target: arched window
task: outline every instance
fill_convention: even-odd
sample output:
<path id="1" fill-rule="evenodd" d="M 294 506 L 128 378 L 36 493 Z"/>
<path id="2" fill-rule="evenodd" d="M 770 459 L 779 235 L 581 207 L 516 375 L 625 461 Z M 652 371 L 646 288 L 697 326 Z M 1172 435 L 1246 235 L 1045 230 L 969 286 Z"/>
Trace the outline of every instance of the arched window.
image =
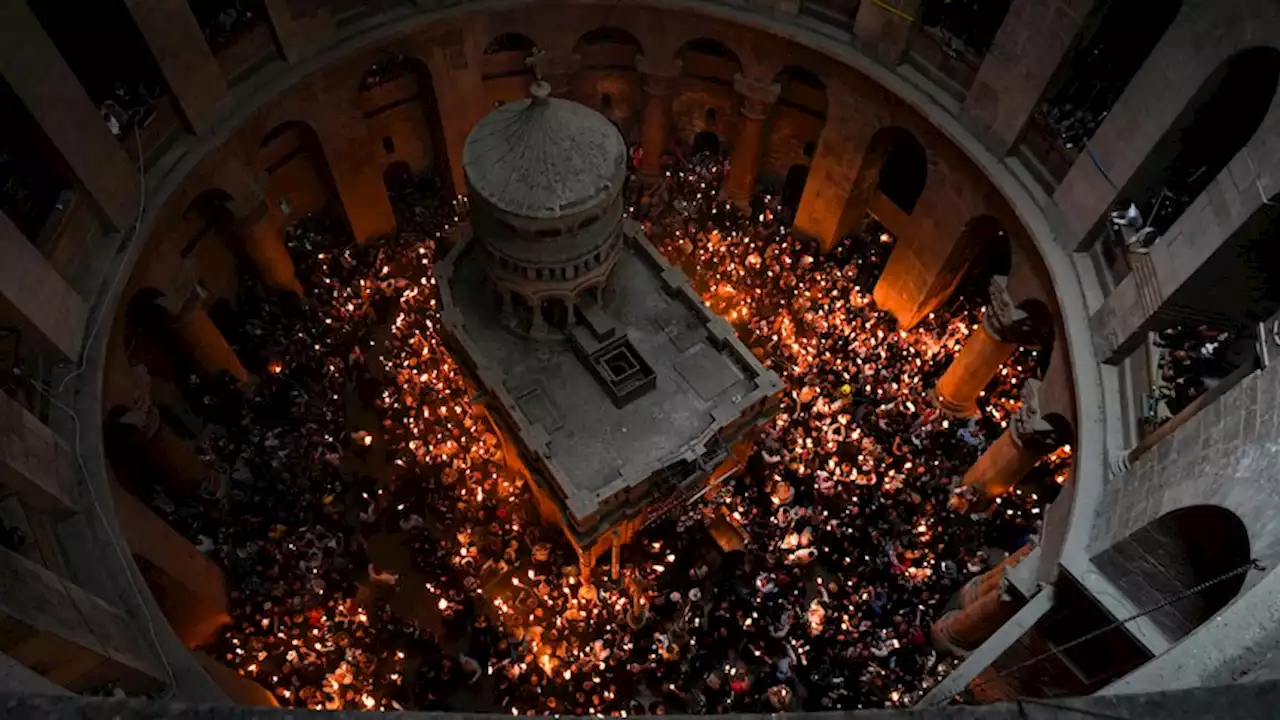
<path id="1" fill-rule="evenodd" d="M 1251 139 L 1271 106 L 1280 78 L 1280 50 L 1270 47 L 1256 47 L 1237 53 L 1221 65 L 1204 83 L 1141 166 L 1124 195 L 1142 209 L 1147 222 L 1161 234 L 1165 233 Z"/>
<path id="2" fill-rule="evenodd" d="M 1148 523 L 1094 558 L 1098 569 L 1121 590 L 1136 607 L 1148 608 L 1248 564 L 1251 556 L 1251 544 L 1247 528 L 1234 512 L 1215 505 L 1196 505 L 1172 511 Z M 1242 588 L 1246 575 L 1242 573 L 1153 612 L 1148 617 L 1170 641 L 1176 641 L 1187 635 L 1228 605 Z"/>
<path id="3" fill-rule="evenodd" d="M 907 214 L 912 213 L 923 190 L 927 176 L 927 161 L 923 146 L 910 132 L 892 127 L 893 132 L 883 140 L 889 144 L 887 153 L 879 170 L 877 189 Z"/>
<path id="4" fill-rule="evenodd" d="M 697 38 L 685 44 L 680 50 L 678 55 L 682 62 L 682 76 L 732 88 L 734 75 L 742 71 L 742 65 L 737 55 L 721 41 L 709 38 Z"/>
<path id="5" fill-rule="evenodd" d="M 574 52 L 581 58 L 581 69 L 588 70 L 614 69 L 619 70 L 634 70 L 636 56 L 643 53 L 643 48 L 638 40 L 628 32 L 617 27 L 607 26 L 588 31 L 575 42 Z"/>
<path id="6" fill-rule="evenodd" d="M 1050 82 L 1034 122 L 1051 131 L 1069 158 L 1073 159 L 1092 136 L 1174 20 L 1181 8 L 1181 0 L 1169 0 L 1153 3 L 1136 0 L 1121 0 L 1114 2 L 1097 4 L 1076 37 L 1072 48 Z M 1043 160 L 1043 164 L 1061 181 L 1070 164 Z"/>
<path id="7" fill-rule="evenodd" d="M 487 44 L 484 50 L 484 54 L 494 54 L 506 52 L 526 52 L 530 53 L 536 50 L 536 45 L 531 39 L 521 33 L 503 33 L 496 37 Z"/>

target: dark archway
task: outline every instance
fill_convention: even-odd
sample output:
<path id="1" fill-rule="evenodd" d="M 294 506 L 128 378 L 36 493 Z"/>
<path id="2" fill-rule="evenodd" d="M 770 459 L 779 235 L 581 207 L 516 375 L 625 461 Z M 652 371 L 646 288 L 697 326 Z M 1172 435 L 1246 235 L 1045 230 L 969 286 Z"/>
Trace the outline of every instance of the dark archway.
<path id="1" fill-rule="evenodd" d="M 712 38 L 700 37 L 689 41 L 682 46 L 677 54 L 682 63 L 682 76 L 732 88 L 734 75 L 742 71 L 742 64 L 737 54 L 720 41 Z"/>
<path id="2" fill-rule="evenodd" d="M 501 78 L 523 76 L 534 77 L 534 71 L 527 61 L 538 49 L 532 39 L 520 33 L 504 33 L 492 39 L 485 47 L 482 62 L 482 80 L 492 80 Z"/>
<path id="3" fill-rule="evenodd" d="M 791 166 L 788 170 L 783 184 L 780 197 L 782 206 L 794 211 L 799 205 L 809 173 L 809 166 L 797 164 Z"/>
<path id="4" fill-rule="evenodd" d="M 1092 136 L 1175 19 L 1181 9 L 1181 0 L 1167 0 L 1153 4 L 1142 0 L 1119 0 L 1115 2 L 1097 4 L 1077 34 L 1065 62 L 1061 63 L 1045 92 L 1034 123 L 1051 132 L 1068 158 L 1074 158 Z M 1070 167 L 1069 163 L 1048 161 L 1044 163 L 1060 182 Z"/>
<path id="5" fill-rule="evenodd" d="M 1012 272 L 1013 255 L 1010 237 L 999 222 L 993 216 L 983 215 L 971 219 L 965 226 L 950 253 L 937 282 L 942 286 L 951 285 L 952 289 L 939 296 L 941 303 L 953 298 L 974 307 L 986 305 L 990 298 L 990 285 L 992 278 L 999 276 L 1008 277 Z M 939 292 L 945 291 L 945 287 L 940 287 Z"/>
<path id="6" fill-rule="evenodd" d="M 434 87 L 433 77 L 427 65 L 415 56 L 398 53 L 393 53 L 370 65 L 361 80 L 358 88 L 359 102 L 371 136 L 380 138 L 384 158 L 392 164 L 402 162 L 409 166 L 413 175 L 430 174 L 451 180 L 442 120 Z"/>
<path id="7" fill-rule="evenodd" d="M 785 132 L 769 133 L 760 176 L 772 183 L 794 181 L 795 165 L 808 165 L 826 125 L 828 102 L 826 85 L 816 73 L 799 66 L 787 66 L 773 78 L 780 88 L 779 96 L 770 113 L 770 125 L 785 128 Z M 799 206 L 799 196 L 791 202 L 792 210 Z M 801 192 L 803 188 L 803 177 L 799 180 Z M 784 192 L 783 205 L 789 203 Z"/>
<path id="8" fill-rule="evenodd" d="M 782 86 L 777 103 L 785 107 L 790 107 L 810 115 L 825 122 L 828 107 L 827 86 L 817 74 L 803 66 L 786 66 L 774 77 L 774 82 Z"/>
<path id="9" fill-rule="evenodd" d="M 1237 53 L 1222 63 L 1202 85 L 1147 157 L 1120 195 L 1121 201 L 1137 203 L 1149 225 L 1163 235 L 1253 137 L 1271 107 L 1280 79 L 1280 50 L 1270 47 L 1255 47 Z"/>
<path id="10" fill-rule="evenodd" d="M 413 173 L 408 163 L 401 161 L 391 163 L 384 171 L 383 176 L 384 185 L 388 192 L 394 192 L 413 182 Z"/>
<path id="11" fill-rule="evenodd" d="M 582 35 L 574 44 L 574 53 L 580 58 L 580 69 L 574 79 L 572 96 L 603 114 L 614 123 L 625 138 L 633 138 L 638 132 L 643 110 L 644 97 L 641 78 L 636 69 L 637 58 L 643 54 L 644 48 L 632 34 L 617 27 L 607 26 L 594 29 Z"/>
<path id="12" fill-rule="evenodd" d="M 1251 545 L 1248 531 L 1241 519 L 1231 510 L 1216 505 L 1196 505 L 1172 511 L 1148 523 L 1094 558 L 1096 566 L 1139 608 L 1152 607 L 1174 596 L 1246 565 L 1251 559 Z M 1153 612 L 1148 617 L 1170 641 L 1176 641 L 1190 633 L 1228 605 L 1243 587 L 1247 575 L 1242 573 Z"/>
<path id="13" fill-rule="evenodd" d="M 715 156 L 719 155 L 721 151 L 721 142 L 719 137 L 716 133 L 709 131 L 702 131 L 697 133 L 694 137 L 692 152 L 693 155 L 707 154 Z"/>
<path id="14" fill-rule="evenodd" d="M 874 136 L 867 157 L 873 163 L 879 162 L 876 178 L 876 189 L 905 213 L 912 214 L 927 180 L 928 168 L 926 154 L 922 144 L 911 132 L 898 127 L 884 128 Z"/>
<path id="15" fill-rule="evenodd" d="M 321 213 L 334 206 L 346 213 L 340 202 L 336 183 L 317 133 L 309 124 L 299 121 L 288 121 L 270 130 L 261 141 L 255 164 L 256 169 L 267 177 L 266 192 L 270 216 L 282 229 L 308 214 Z"/>
<path id="16" fill-rule="evenodd" d="M 605 26 L 586 32 L 575 43 L 574 52 L 581 57 L 581 70 L 635 70 L 636 55 L 644 53 L 643 47 L 635 36 L 623 29 L 611 26 Z"/>

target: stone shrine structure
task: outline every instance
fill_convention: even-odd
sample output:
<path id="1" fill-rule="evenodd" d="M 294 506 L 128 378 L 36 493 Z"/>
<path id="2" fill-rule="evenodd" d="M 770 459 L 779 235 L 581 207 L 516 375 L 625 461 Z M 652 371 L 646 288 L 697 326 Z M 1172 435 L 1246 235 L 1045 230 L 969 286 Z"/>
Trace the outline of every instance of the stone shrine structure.
<path id="1" fill-rule="evenodd" d="M 604 551 L 612 550 L 612 573 L 618 575 L 621 549 L 644 526 L 737 469 L 745 457 L 751 428 L 770 415 L 782 382 L 743 345 L 730 326 L 704 305 L 685 277 L 650 245 L 638 225 L 623 217 L 622 189 L 626 170 L 626 146 L 617 129 L 599 113 L 575 102 L 552 97 L 551 85 L 538 80 L 529 99 L 503 105 L 480 120 L 468 137 L 462 155 L 472 214 L 450 255 L 435 266 L 445 333 L 501 438 L 508 464 L 527 479 L 543 517 L 560 525 L 579 553 L 584 578 Z"/>

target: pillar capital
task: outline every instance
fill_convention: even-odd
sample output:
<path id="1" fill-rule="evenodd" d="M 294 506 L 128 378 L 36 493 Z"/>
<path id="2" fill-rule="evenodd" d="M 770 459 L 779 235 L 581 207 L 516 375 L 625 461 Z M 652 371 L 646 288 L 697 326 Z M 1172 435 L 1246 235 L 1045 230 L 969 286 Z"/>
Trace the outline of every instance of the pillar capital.
<path id="1" fill-rule="evenodd" d="M 184 272 L 168 289 L 160 303 L 170 316 L 170 322 L 174 324 L 181 324 L 202 308 L 202 301 L 195 272 L 190 268 L 184 268 Z"/>
<path id="2" fill-rule="evenodd" d="M 118 422 L 135 428 L 146 438 L 150 438 L 158 431 L 160 420 L 159 412 L 154 404 L 151 391 L 152 383 L 150 373 L 144 365 L 135 365 L 130 368 L 130 373 L 133 379 L 130 405 L 124 414 L 119 417 Z"/>
<path id="3" fill-rule="evenodd" d="M 1043 418 L 1039 397 L 1042 384 L 1040 380 L 1030 379 L 1024 383 L 1021 396 L 1021 403 L 1011 420 L 1010 431 L 1012 439 L 1022 448 L 1040 455 L 1045 455 L 1057 448 L 1061 444 L 1058 430 Z"/>
<path id="4" fill-rule="evenodd" d="M 1018 308 L 1007 287 L 1009 278 L 1005 276 L 993 276 L 989 284 L 989 303 L 983 318 L 983 324 L 994 337 L 1001 341 L 1016 345 L 1033 346 L 1038 345 L 1037 332 L 1032 319 L 1026 312 Z"/>
<path id="5" fill-rule="evenodd" d="M 772 107 L 780 95 L 781 85 L 773 82 L 753 78 L 737 73 L 734 77 L 734 89 L 742 98 L 741 113 L 748 118 L 760 120 L 767 118 Z"/>
<path id="6" fill-rule="evenodd" d="M 676 88 L 677 81 L 683 71 L 683 62 L 677 58 L 666 58 L 649 56 L 642 54 L 638 54 L 635 61 L 637 71 L 641 73 L 644 92 L 651 95 L 664 95 L 673 93 Z"/>

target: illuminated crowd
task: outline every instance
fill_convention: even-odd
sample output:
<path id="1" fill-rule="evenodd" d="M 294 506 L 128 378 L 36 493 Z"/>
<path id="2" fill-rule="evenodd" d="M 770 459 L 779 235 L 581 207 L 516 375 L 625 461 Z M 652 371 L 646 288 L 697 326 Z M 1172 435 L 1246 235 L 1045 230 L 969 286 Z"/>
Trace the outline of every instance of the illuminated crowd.
<path id="1" fill-rule="evenodd" d="M 220 429 L 203 449 L 225 482 L 187 500 L 158 496 L 154 505 L 226 571 L 234 620 L 208 651 L 274 694 L 281 705 L 315 708 L 465 710 L 536 714 L 649 714 L 818 710 L 911 705 L 955 665 L 928 641 L 930 625 L 962 583 L 1037 534 L 1039 514 L 1065 476 L 1070 448 L 1056 453 L 996 505 L 959 487 L 959 478 L 1010 421 L 1021 381 L 1044 370 L 1035 350 L 1019 351 L 980 399 L 980 417 L 961 421 L 933 411 L 927 393 L 980 317 L 982 299 L 962 293 L 915 328 L 904 332 L 871 304 L 870 291 L 895 241 L 871 220 L 826 256 L 791 236 L 778 197 L 761 191 L 750 214 L 715 201 L 724 166 L 718 157 L 673 160 L 664 182 L 632 210 L 657 246 L 688 273 L 706 300 L 787 383 L 780 412 L 763 427 L 744 472 L 649 526 L 623 554 L 621 578 L 597 567 L 585 590 L 576 555 L 557 529 L 542 524 L 520 479 L 503 468 L 498 438 L 477 412 L 458 367 L 442 346 L 431 266 L 466 213 L 465 203 L 424 179 L 392 191 L 400 232 L 379 242 L 353 244 L 339 217 L 309 216 L 290 229 L 289 242 L 307 298 L 273 296 L 246 275 L 230 340 L 258 381 L 249 393 L 213 380 L 198 384 L 204 414 Z"/>

